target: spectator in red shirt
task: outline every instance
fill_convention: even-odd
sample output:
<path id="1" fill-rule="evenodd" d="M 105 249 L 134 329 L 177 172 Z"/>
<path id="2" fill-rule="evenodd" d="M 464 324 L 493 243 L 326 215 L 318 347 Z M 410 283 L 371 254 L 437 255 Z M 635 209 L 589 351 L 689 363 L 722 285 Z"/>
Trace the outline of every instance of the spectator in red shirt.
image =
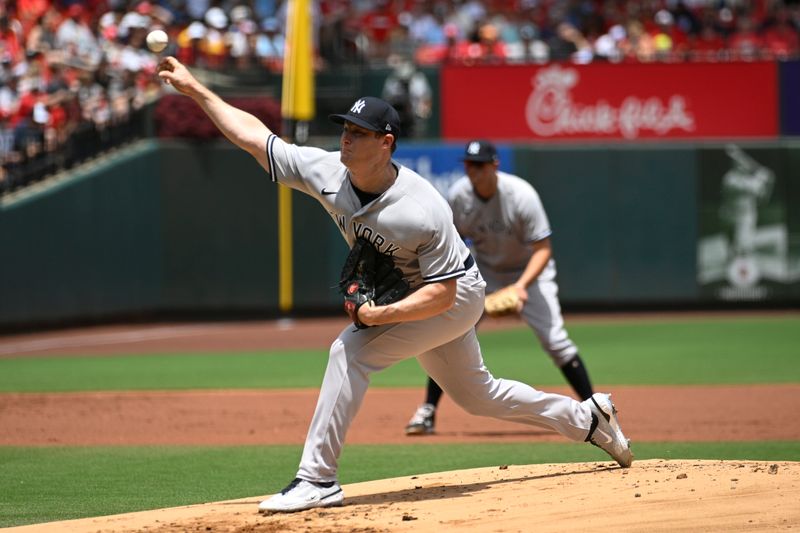
<path id="1" fill-rule="evenodd" d="M 463 42 L 458 26 L 452 23 L 444 24 L 443 30 L 445 42 L 441 44 L 422 44 L 416 50 L 414 56 L 415 62 L 420 65 L 430 65 L 439 64 L 445 62 L 454 62 L 459 61 L 460 50 Z"/>
<path id="2" fill-rule="evenodd" d="M 505 45 L 499 39 L 497 27 L 490 23 L 482 23 L 477 30 L 477 39 L 473 41 L 459 41 L 454 43 L 448 50 L 448 60 L 470 65 L 503 62 L 506 56 Z"/>
<path id="3" fill-rule="evenodd" d="M 22 44 L 22 36 L 17 33 L 11 26 L 10 21 L 7 15 L 3 14 L 0 18 L 0 50 L 3 60 L 8 60 L 15 64 L 23 59 L 23 52 L 24 48 Z"/>
<path id="4" fill-rule="evenodd" d="M 705 19 L 702 23 L 698 34 L 690 37 L 690 47 L 691 49 L 690 58 L 694 60 L 707 61 L 719 61 L 722 57 L 722 53 L 726 47 L 724 41 L 711 20 Z"/>
<path id="5" fill-rule="evenodd" d="M 37 23 L 37 22 L 50 7 L 51 3 L 49 0 L 16 0 L 16 12 L 18 13 L 22 27 L 23 34 L 27 35 L 27 34 L 31 27 Z"/>
<path id="6" fill-rule="evenodd" d="M 759 34 L 755 31 L 755 24 L 752 17 L 748 14 L 742 14 L 737 21 L 737 30 L 731 37 L 728 42 L 728 47 L 731 52 L 731 60 L 757 60 L 761 55 L 764 44 L 763 40 Z"/>
<path id="7" fill-rule="evenodd" d="M 791 22 L 789 11 L 785 7 L 781 7 L 776 11 L 773 23 L 764 31 L 764 43 L 767 53 L 773 57 L 779 59 L 785 59 L 797 55 L 800 51 L 800 39 L 798 36 L 798 31 Z"/>
<path id="8" fill-rule="evenodd" d="M 497 26 L 491 23 L 485 23 L 480 26 L 478 32 L 478 42 L 481 51 L 480 60 L 483 63 L 496 63 L 503 62 L 506 57 L 505 43 L 500 40 L 499 32 Z"/>
<path id="9" fill-rule="evenodd" d="M 361 18 L 360 23 L 363 32 L 369 40 L 372 47 L 369 54 L 374 57 L 385 57 L 388 52 L 388 46 L 392 33 L 399 24 L 397 14 L 393 12 L 392 5 L 390 0 L 380 0 L 377 4 L 376 9 L 368 12 Z"/>

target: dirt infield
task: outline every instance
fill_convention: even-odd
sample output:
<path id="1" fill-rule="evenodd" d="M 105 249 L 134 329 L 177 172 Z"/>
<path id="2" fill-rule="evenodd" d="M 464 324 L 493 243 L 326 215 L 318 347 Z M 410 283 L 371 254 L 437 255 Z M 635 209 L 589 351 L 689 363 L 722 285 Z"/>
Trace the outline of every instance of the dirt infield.
<path id="1" fill-rule="evenodd" d="M 317 390 L 247 391 L 121 392 L 47 394 L 0 394 L 0 445 L 214 445 L 299 444 L 303 442 L 317 398 Z M 613 396 L 621 411 L 620 418 L 629 437 L 636 442 L 657 441 L 721 441 L 800 440 L 800 384 L 774 385 L 695 387 L 614 387 Z M 348 434 L 349 444 L 391 443 L 395 444 L 473 442 L 519 442 L 564 441 L 551 431 L 467 414 L 445 396 L 440 407 L 436 435 L 413 438 L 404 436 L 403 428 L 423 393 L 419 389 L 373 389 L 368 392 L 363 405 Z M 547 389 L 569 394 L 565 388 Z"/>
<path id="2" fill-rule="evenodd" d="M 371 531 L 530 531 L 534 519 L 537 531 L 576 531 L 588 529 L 614 531 L 724 531 L 788 529 L 800 523 L 800 464 L 708 461 L 643 461 L 624 471 L 605 463 L 516 466 L 444 473 L 345 486 L 347 505 L 341 509 L 310 511 L 289 516 L 258 517 L 254 509 L 259 498 L 20 528 L 25 531 Z M 59 394 L 0 394 L 0 445 L 169 445 L 302 444 L 316 400 L 316 390 L 63 393 Z M 800 440 L 800 384 L 682 387 L 612 387 L 627 436 L 635 442 Z M 325 320 L 219 324 L 165 324 L 127 328 L 118 326 L 0 337 L 0 357 L 29 357 L 86 354 L 108 357 L 117 353 L 229 351 L 286 347 L 317 348 L 326 346 L 347 323 L 340 319 Z M 371 389 L 348 435 L 348 443 L 412 444 L 420 440 L 403 436 L 402 428 L 423 394 L 420 389 Z M 549 431 L 468 415 L 445 397 L 440 408 L 437 435 L 423 438 L 426 443 L 563 441 Z M 518 326 L 513 320 L 486 323 L 483 330 Z M 565 387 L 547 388 L 556 392 L 569 393 Z"/>
<path id="3" fill-rule="evenodd" d="M 259 516 L 256 511 L 259 497 L 168 509 L 13 528 L 6 531 L 17 533 L 69 531 L 73 533 L 210 531 L 215 532 L 307 532 L 352 533 L 402 532 L 439 533 L 443 531 L 498 532 L 568 532 L 589 531 L 712 532 L 792 530 L 800 521 L 800 463 L 787 463 L 648 460 L 623 471 L 610 463 L 578 463 L 549 465 L 503 466 L 405 477 L 343 486 L 346 504 L 340 508 L 313 510 L 286 515 Z"/>

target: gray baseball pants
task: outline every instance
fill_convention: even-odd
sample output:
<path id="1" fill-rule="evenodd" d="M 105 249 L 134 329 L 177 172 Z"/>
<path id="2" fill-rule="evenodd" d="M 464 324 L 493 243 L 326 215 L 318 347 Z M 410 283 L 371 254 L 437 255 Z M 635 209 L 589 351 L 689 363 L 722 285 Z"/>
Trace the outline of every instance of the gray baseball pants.
<path id="1" fill-rule="evenodd" d="M 482 314 L 485 283 L 474 265 L 457 283 L 456 303 L 449 311 L 428 319 L 356 330 L 352 325 L 345 328 L 332 345 L 316 408 L 307 436 L 297 477 L 310 481 L 336 481 L 338 461 L 349 426 L 359 410 L 368 387 L 371 374 L 409 357 L 416 356 L 422 367 L 458 405 L 471 414 L 486 416 L 552 429 L 574 441 L 585 441 L 593 419 L 588 407 L 567 396 L 542 392 L 517 381 L 494 378 L 484 364 L 474 326 Z"/>

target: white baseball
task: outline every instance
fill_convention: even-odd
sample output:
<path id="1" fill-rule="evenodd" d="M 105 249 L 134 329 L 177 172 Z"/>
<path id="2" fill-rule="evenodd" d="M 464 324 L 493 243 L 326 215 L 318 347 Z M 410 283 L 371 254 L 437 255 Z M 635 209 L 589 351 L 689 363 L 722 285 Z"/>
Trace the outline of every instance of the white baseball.
<path id="1" fill-rule="evenodd" d="M 146 42 L 149 49 L 153 52 L 158 53 L 164 50 L 168 43 L 168 37 L 166 33 L 162 30 L 154 30 L 149 32 L 146 38 Z"/>

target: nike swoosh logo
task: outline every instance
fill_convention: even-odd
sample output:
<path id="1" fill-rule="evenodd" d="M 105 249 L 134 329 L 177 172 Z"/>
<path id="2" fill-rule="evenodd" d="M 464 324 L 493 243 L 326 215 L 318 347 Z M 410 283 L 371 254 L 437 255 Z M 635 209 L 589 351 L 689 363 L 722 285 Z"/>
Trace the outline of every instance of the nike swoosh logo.
<path id="1" fill-rule="evenodd" d="M 314 493 L 306 497 L 306 501 L 308 502 L 323 501 L 343 491 L 340 487 L 339 489 L 332 492 L 328 494 Z"/>
<path id="2" fill-rule="evenodd" d="M 321 190 L 321 194 L 326 195 L 334 195 L 338 193 L 338 191 L 328 191 L 324 188 Z"/>
<path id="3" fill-rule="evenodd" d="M 596 429 L 592 438 L 598 444 L 609 444 L 613 441 L 613 437 L 601 430 Z M 605 439 L 602 443 L 598 437 L 602 437 Z"/>

